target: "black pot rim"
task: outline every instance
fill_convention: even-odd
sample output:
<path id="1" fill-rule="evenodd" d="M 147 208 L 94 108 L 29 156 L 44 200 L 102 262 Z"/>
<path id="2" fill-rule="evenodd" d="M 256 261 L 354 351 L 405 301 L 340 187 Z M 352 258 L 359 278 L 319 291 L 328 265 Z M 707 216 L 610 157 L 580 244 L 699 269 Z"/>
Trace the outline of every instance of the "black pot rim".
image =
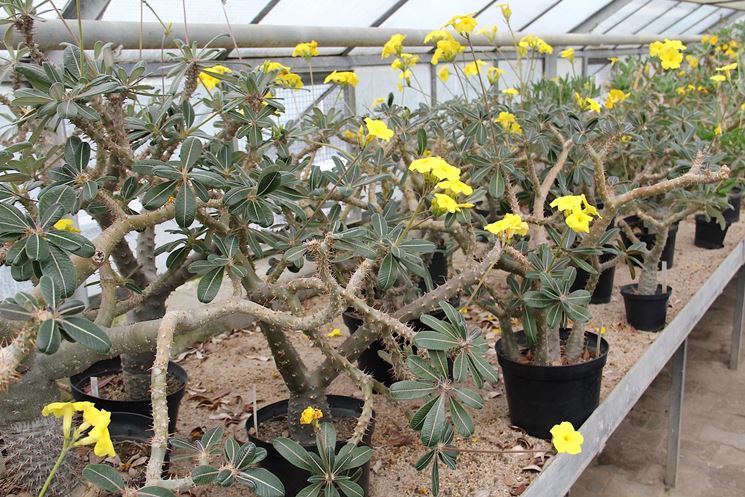
<path id="1" fill-rule="evenodd" d="M 695 220 L 697 224 L 704 224 L 719 225 L 718 221 L 715 218 L 706 216 L 705 214 L 700 213 L 695 215 Z M 726 226 L 729 227 L 730 223 L 726 223 Z"/>
<path id="2" fill-rule="evenodd" d="M 502 337 L 495 344 L 498 362 L 503 369 L 507 368 L 514 374 L 520 376 L 520 373 L 528 374 L 532 378 L 539 380 L 552 381 L 559 379 L 579 378 L 590 375 L 593 371 L 603 367 L 606 363 L 609 350 L 609 343 L 600 335 L 601 343 L 601 355 L 590 360 L 576 364 L 562 365 L 537 365 L 529 363 L 524 363 L 515 361 L 505 356 L 502 349 Z M 591 338 L 593 341 L 597 340 L 598 334 L 589 331 L 585 331 L 585 339 Z M 523 331 L 517 331 L 515 335 L 519 343 L 525 341 L 525 336 Z M 562 335 L 568 335 L 569 330 L 562 330 Z"/>
<path id="3" fill-rule="evenodd" d="M 273 420 L 287 415 L 287 407 L 289 403 L 289 399 L 284 399 L 259 408 L 257 412 L 250 414 L 245 423 L 245 428 L 248 439 L 257 446 L 262 447 L 266 449 L 273 448 L 271 441 L 264 440 L 251 433 L 253 426 L 254 414 L 256 414 L 259 427 L 262 422 Z M 335 410 L 349 409 L 350 408 L 361 413 L 364 404 L 363 400 L 350 396 L 327 394 L 325 396 L 333 415 Z M 365 431 L 362 443 L 371 447 L 371 438 L 375 423 L 376 412 L 373 410 L 370 421 Z M 303 447 L 307 449 L 315 448 L 315 444 L 303 445 Z M 277 409 L 281 409 L 282 414 L 268 414 Z M 354 404 L 354 406 L 347 407 L 340 404 L 347 403 Z M 346 443 L 346 440 L 338 440 L 336 445 Z M 262 411 L 267 414 L 262 418 Z"/>
<path id="4" fill-rule="evenodd" d="M 128 400 L 103 398 L 85 392 L 81 384 L 87 380 L 96 373 L 101 374 L 114 374 L 121 371 L 121 360 L 119 356 L 99 361 L 90 366 L 83 371 L 74 375 L 70 376 L 70 382 L 71 388 L 81 394 L 89 397 L 103 400 L 122 407 L 122 413 L 127 411 L 123 409 L 126 404 L 134 402 L 150 402 L 150 398 Z M 167 396 L 167 400 L 183 396 L 188 380 L 188 374 L 182 366 L 170 360 L 168 366 L 168 372 L 173 374 L 178 378 L 182 386 Z"/>
<path id="5" fill-rule="evenodd" d="M 115 411 L 111 413 L 111 422 L 109 426 L 112 440 L 120 442 L 123 441 L 131 441 L 142 442 L 147 441 L 153 437 L 153 418 L 142 414 L 122 411 Z M 141 430 L 143 434 L 142 438 L 129 435 L 125 435 L 123 432 L 126 427 L 131 427 L 137 430 Z"/>
<path id="6" fill-rule="evenodd" d="M 624 222 L 625 222 L 632 228 L 636 227 L 640 225 L 644 227 L 643 221 L 639 217 L 635 215 L 630 215 L 632 216 L 627 216 L 623 218 Z M 679 226 L 679 222 L 676 222 L 669 226 L 668 230 L 670 234 L 677 233 Z M 642 234 L 653 235 L 646 232 Z"/>
<path id="7" fill-rule="evenodd" d="M 636 300 L 651 301 L 668 299 L 672 293 L 672 287 L 667 285 L 667 290 L 665 293 L 661 293 L 662 285 L 658 284 L 657 287 L 657 292 L 653 295 L 641 295 L 636 293 L 635 291 L 638 287 L 637 283 L 620 286 L 620 291 L 623 296 Z"/>

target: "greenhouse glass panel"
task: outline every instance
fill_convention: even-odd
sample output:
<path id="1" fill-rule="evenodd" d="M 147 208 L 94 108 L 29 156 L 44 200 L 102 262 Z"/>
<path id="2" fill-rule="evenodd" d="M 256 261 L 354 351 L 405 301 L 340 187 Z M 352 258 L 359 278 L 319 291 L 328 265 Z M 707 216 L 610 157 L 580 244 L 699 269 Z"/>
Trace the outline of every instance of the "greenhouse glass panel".
<path id="1" fill-rule="evenodd" d="M 396 0 L 386 0 L 373 2 L 362 0 L 314 0 L 310 6 L 306 0 L 281 0 L 260 23 L 265 24 L 286 25 L 327 26 L 369 26 L 391 7 Z"/>
<path id="2" fill-rule="evenodd" d="M 651 2 L 651 0 L 633 0 L 615 13 L 607 17 L 599 23 L 597 27 L 591 31 L 594 33 L 605 33 L 629 19 L 632 15 L 642 8 L 647 4 Z"/>
<path id="3" fill-rule="evenodd" d="M 527 2 L 519 5 L 513 5 L 513 13 L 510 22 L 514 30 L 520 30 L 538 17 L 545 11 L 555 4 L 557 0 L 539 0 L 535 1 Z M 483 25 L 497 25 L 499 30 L 503 32 L 507 30 L 500 8 L 496 6 L 489 8 L 479 16 L 479 23 Z"/>
<path id="4" fill-rule="evenodd" d="M 653 22 L 639 31 L 639 34 L 650 34 L 667 33 L 670 26 L 675 24 L 683 19 L 700 6 L 688 3 L 681 3 Z"/>
<path id="5" fill-rule="evenodd" d="M 528 30 L 536 33 L 547 32 L 556 33 L 567 32 L 585 20 L 588 16 L 593 14 L 610 2 L 607 0 L 600 1 L 592 0 L 563 0 L 552 8 L 542 16 L 529 26 Z"/>
<path id="6" fill-rule="evenodd" d="M 221 0 L 185 0 L 187 21 L 193 23 L 225 23 Z M 152 7 L 152 11 L 145 5 L 142 18 L 146 22 L 157 22 L 159 17 L 162 22 L 183 23 L 183 12 L 181 2 L 170 0 L 148 0 L 148 4 Z M 266 4 L 268 0 L 242 0 L 238 1 L 227 1 L 224 7 L 232 24 L 248 24 L 261 10 Z M 102 20 L 140 22 L 141 4 L 140 0 L 112 0 L 105 11 Z"/>
<path id="7" fill-rule="evenodd" d="M 457 3 L 438 0 L 410 0 L 383 23 L 381 27 L 394 28 L 405 28 L 436 29 L 440 27 L 455 15 L 463 15 L 477 12 L 487 4 L 486 0 L 463 0 Z"/>
<path id="8" fill-rule="evenodd" d="M 718 9 L 715 7 L 705 5 L 688 15 L 680 22 L 670 29 L 669 34 L 679 34 L 683 33 L 696 24 L 705 19 L 715 19 L 714 14 Z"/>
<path id="9" fill-rule="evenodd" d="M 677 5 L 676 1 L 662 0 L 655 0 L 647 4 L 628 18 L 616 26 L 611 28 L 607 33 L 612 34 L 633 34 L 637 32 L 658 19 L 663 16 Z"/>

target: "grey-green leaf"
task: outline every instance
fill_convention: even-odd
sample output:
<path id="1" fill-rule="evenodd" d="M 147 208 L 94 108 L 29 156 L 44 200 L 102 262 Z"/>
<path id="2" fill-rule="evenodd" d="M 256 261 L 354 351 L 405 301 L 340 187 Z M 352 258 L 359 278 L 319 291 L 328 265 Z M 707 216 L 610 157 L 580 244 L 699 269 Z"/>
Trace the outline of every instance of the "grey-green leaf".
<path id="1" fill-rule="evenodd" d="M 85 347 L 96 352 L 105 354 L 111 349 L 111 342 L 108 336 L 96 325 L 92 322 L 86 319 L 78 317 L 66 317 L 61 325 L 64 330 L 71 338 Z"/>
<path id="2" fill-rule="evenodd" d="M 110 492 L 121 492 L 125 486 L 121 477 L 117 471 L 110 466 L 102 464 L 89 464 L 83 469 L 82 474 L 83 478 L 98 487 Z"/>

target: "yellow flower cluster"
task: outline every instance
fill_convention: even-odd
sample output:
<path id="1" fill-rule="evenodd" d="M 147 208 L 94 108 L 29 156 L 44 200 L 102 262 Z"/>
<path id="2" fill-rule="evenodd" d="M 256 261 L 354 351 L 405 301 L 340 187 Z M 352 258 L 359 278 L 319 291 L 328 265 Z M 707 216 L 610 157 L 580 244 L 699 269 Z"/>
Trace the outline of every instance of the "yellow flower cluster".
<path id="1" fill-rule="evenodd" d="M 593 218 L 593 216 L 598 217 L 599 213 L 595 207 L 589 204 L 584 194 L 581 195 L 569 195 L 556 198 L 549 204 L 553 208 L 557 208 L 562 211 L 565 216 L 565 222 L 569 228 L 578 233 L 589 233 L 589 225 Z"/>
<path id="2" fill-rule="evenodd" d="M 449 26 L 459 33 L 463 36 L 469 35 L 474 30 L 477 25 L 477 22 L 472 13 L 468 15 L 461 15 L 452 17 L 444 26 L 445 27 Z"/>
<path id="3" fill-rule="evenodd" d="M 297 57 L 310 58 L 318 55 L 319 53 L 317 48 L 318 44 L 314 39 L 312 41 L 296 45 L 292 53 L 292 57 Z"/>
<path id="4" fill-rule="evenodd" d="M 527 223 L 523 221 L 520 216 L 512 213 L 508 213 L 500 220 L 489 224 L 484 227 L 486 230 L 496 235 L 504 242 L 510 240 L 513 236 L 518 235 L 524 236 L 527 235 L 529 228 Z"/>
<path id="5" fill-rule="evenodd" d="M 627 99 L 631 95 L 618 89 L 611 89 L 609 92 L 605 102 L 605 107 L 608 109 L 612 109 L 616 104 L 621 103 Z"/>
<path id="6" fill-rule="evenodd" d="M 465 47 L 455 40 L 450 32 L 441 29 L 439 30 L 435 30 L 427 34 L 424 41 L 426 43 L 434 42 L 436 45 L 435 51 L 430 62 L 434 65 L 437 65 L 440 61 L 451 62 L 461 53 L 465 50 Z"/>
<path id="7" fill-rule="evenodd" d="M 447 163 L 445 160 L 437 156 L 415 159 L 409 166 L 409 170 L 418 172 L 426 176 L 428 175 L 438 181 L 452 180 L 451 181 L 459 180 L 460 176 L 460 169 Z"/>
<path id="8" fill-rule="evenodd" d="M 487 78 L 491 85 L 496 84 L 498 80 L 501 76 L 505 74 L 505 70 L 499 68 L 494 66 L 490 66 L 487 70 Z"/>
<path id="9" fill-rule="evenodd" d="M 582 97 L 579 93 L 575 93 L 574 97 L 577 104 L 580 109 L 584 111 L 588 110 L 592 112 L 601 113 L 601 107 L 599 103 L 595 99 L 588 97 Z"/>
<path id="10" fill-rule="evenodd" d="M 662 66 L 664 70 L 677 69 L 680 67 L 683 60 L 683 51 L 687 48 L 681 41 L 665 39 L 664 42 L 656 41 L 649 45 L 649 56 L 659 58 Z"/>
<path id="11" fill-rule="evenodd" d="M 469 203 L 458 203 L 455 198 L 460 194 L 467 195 L 471 195 L 473 191 L 472 187 L 464 182 L 460 181 L 460 169 L 447 163 L 445 160 L 437 156 L 432 156 L 415 160 L 409 165 L 409 170 L 418 172 L 424 175 L 427 180 L 431 183 L 436 183 L 436 187 L 446 191 L 446 193 L 435 193 L 432 202 L 432 210 L 434 215 L 438 216 L 444 214 L 445 212 L 454 213 L 466 208 L 473 208 L 475 204 Z"/>
<path id="12" fill-rule="evenodd" d="M 542 54 L 553 54 L 553 47 L 540 38 L 534 35 L 526 35 L 519 40 L 517 47 L 518 51 L 521 56 L 525 56 L 530 49 L 532 49 Z"/>
<path id="13" fill-rule="evenodd" d="M 552 427 L 550 431 L 552 438 L 552 443 L 558 453 L 566 453 L 571 455 L 575 455 L 581 453 L 581 447 L 584 441 L 582 434 L 578 431 L 575 430 L 571 422 L 565 421 Z"/>
<path id="14" fill-rule="evenodd" d="M 319 409 L 308 406 L 302 412 L 300 418 L 300 424 L 305 425 L 314 424 L 323 417 L 323 412 Z"/>
<path id="15" fill-rule="evenodd" d="M 278 62 L 270 61 L 268 60 L 263 63 L 262 68 L 264 72 L 277 72 L 275 79 L 276 84 L 282 87 L 292 89 L 300 89 L 304 86 L 300 75 L 291 72 L 290 68 Z"/>
<path id="16" fill-rule="evenodd" d="M 513 97 L 518 95 L 519 93 L 518 89 L 512 88 L 506 88 L 502 90 L 503 94 L 509 97 Z"/>
<path id="17" fill-rule="evenodd" d="M 358 78 L 354 72 L 350 71 L 342 72 L 334 71 L 324 79 L 324 84 L 333 83 L 343 86 L 347 85 L 355 87 L 359 82 Z"/>
<path id="18" fill-rule="evenodd" d="M 360 146 L 364 146 L 368 144 L 376 138 L 380 139 L 387 142 L 392 138 L 394 134 L 393 130 L 389 129 L 385 122 L 381 120 L 372 119 L 368 117 L 363 120 L 367 129 L 367 134 L 365 135 L 362 125 L 358 131 L 358 139 Z"/>
<path id="19" fill-rule="evenodd" d="M 232 70 L 229 68 L 218 64 L 208 68 L 204 71 L 200 72 L 198 78 L 200 82 L 203 86 L 209 90 L 213 89 L 219 84 L 220 80 L 209 73 L 219 74 L 232 73 Z"/>
<path id="20" fill-rule="evenodd" d="M 65 440 L 73 442 L 72 446 L 94 445 L 94 453 L 100 457 L 112 457 L 116 455 L 108 429 L 111 413 L 105 410 L 99 410 L 90 402 L 54 402 L 45 406 L 42 410 L 42 416 L 53 415 L 58 418 L 63 417 L 63 433 Z M 73 417 L 76 412 L 83 412 L 83 422 L 71 435 L 71 430 Z M 90 428 L 86 436 L 81 435 Z"/>
<path id="21" fill-rule="evenodd" d="M 517 123 L 516 118 L 511 112 L 501 111 L 495 121 L 497 122 L 507 131 L 514 134 L 522 134 L 522 129 L 519 123 Z"/>
<path id="22" fill-rule="evenodd" d="M 440 79 L 444 82 L 448 81 L 450 74 L 448 67 L 442 67 L 439 72 L 438 75 Z"/>
<path id="23" fill-rule="evenodd" d="M 401 54 L 403 47 L 403 42 L 407 35 L 399 34 L 395 34 L 384 44 L 381 56 L 382 59 Z"/>
<path id="24" fill-rule="evenodd" d="M 334 328 L 331 332 L 327 333 L 327 337 L 332 338 L 338 337 L 342 336 L 341 329 L 339 328 Z"/>
<path id="25" fill-rule="evenodd" d="M 464 75 L 467 77 L 475 76 L 479 76 L 481 71 L 481 67 L 485 66 L 487 63 L 482 60 L 476 60 L 469 63 L 464 66 Z"/>
<path id="26" fill-rule="evenodd" d="M 560 56 L 565 59 L 570 60 L 568 61 L 573 62 L 575 58 L 575 51 L 574 49 L 570 47 L 560 52 Z"/>
<path id="27" fill-rule="evenodd" d="M 413 74 L 411 70 L 419 61 L 419 56 L 417 55 L 402 52 L 400 58 L 396 58 L 391 65 L 392 69 L 401 71 L 399 77 L 406 85 L 410 85 L 410 80 Z"/>
<path id="28" fill-rule="evenodd" d="M 474 204 L 466 202 L 467 203 L 459 203 L 449 195 L 439 193 L 435 193 L 432 202 L 432 210 L 434 215 L 438 216 L 444 214 L 445 212 L 452 213 L 458 212 L 462 209 L 473 208 Z"/>

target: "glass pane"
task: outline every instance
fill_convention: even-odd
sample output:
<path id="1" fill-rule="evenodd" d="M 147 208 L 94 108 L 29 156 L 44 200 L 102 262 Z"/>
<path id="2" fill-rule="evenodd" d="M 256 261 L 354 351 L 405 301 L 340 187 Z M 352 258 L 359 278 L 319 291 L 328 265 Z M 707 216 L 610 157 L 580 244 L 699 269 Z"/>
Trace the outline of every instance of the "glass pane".
<path id="1" fill-rule="evenodd" d="M 701 6 L 699 9 L 686 16 L 686 18 L 684 19 L 669 30 L 669 34 L 681 34 L 697 23 L 705 19 L 714 19 L 713 14 L 718 9 L 711 6 Z"/>
<path id="2" fill-rule="evenodd" d="M 525 2 L 518 4 L 511 2 L 513 9 L 513 13 L 510 20 L 513 30 L 520 30 L 536 18 L 543 12 L 555 4 L 557 0 L 534 0 L 536 1 Z M 484 13 L 479 16 L 479 23 L 485 26 L 497 25 L 500 32 L 507 32 L 507 27 L 504 21 L 499 7 L 495 6 L 487 9 Z"/>
<path id="3" fill-rule="evenodd" d="M 692 11 L 696 9 L 698 6 L 691 3 L 681 3 L 661 16 L 656 20 L 641 30 L 638 34 L 658 34 L 667 31 L 670 26 L 681 20 Z"/>
<path id="4" fill-rule="evenodd" d="M 403 28 L 436 29 L 440 27 L 455 15 L 463 15 L 476 12 L 486 4 L 486 0 L 460 0 L 458 3 L 440 0 L 409 0 L 381 26 L 391 28 Z"/>
<path id="5" fill-rule="evenodd" d="M 185 0 L 187 21 L 193 23 L 218 23 L 225 24 L 225 19 L 221 5 L 222 0 Z M 225 2 L 225 8 L 229 19 L 233 24 L 249 23 L 266 4 L 268 0 L 242 0 L 238 2 Z M 103 20 L 140 22 L 141 0 L 116 0 L 111 1 L 103 16 Z M 148 3 L 163 22 L 183 23 L 183 14 L 181 2 L 172 0 L 148 0 Z M 143 18 L 145 22 L 158 22 L 157 16 L 145 5 Z"/>
<path id="6" fill-rule="evenodd" d="M 306 0 L 281 0 L 260 23 L 265 24 L 288 25 L 323 26 L 369 26 L 391 7 L 396 0 L 378 0 L 373 2 L 368 0 L 314 0 L 311 4 Z"/>
<path id="7" fill-rule="evenodd" d="M 634 0 L 626 5 L 615 13 L 609 16 L 604 20 L 601 21 L 596 28 L 591 31 L 594 33 L 604 33 L 618 24 L 622 22 L 639 9 L 649 2 L 649 0 Z"/>
<path id="8" fill-rule="evenodd" d="M 533 32 L 540 33 L 550 32 L 553 33 L 564 33 L 569 31 L 586 19 L 592 14 L 609 3 L 609 0 L 598 1 L 596 0 L 563 0 L 529 26 L 528 30 Z"/>
<path id="9" fill-rule="evenodd" d="M 611 29 L 607 33 L 614 34 L 632 34 L 643 28 L 646 25 L 656 21 L 676 6 L 676 2 L 668 0 L 655 0 L 646 5 L 627 19 Z"/>

